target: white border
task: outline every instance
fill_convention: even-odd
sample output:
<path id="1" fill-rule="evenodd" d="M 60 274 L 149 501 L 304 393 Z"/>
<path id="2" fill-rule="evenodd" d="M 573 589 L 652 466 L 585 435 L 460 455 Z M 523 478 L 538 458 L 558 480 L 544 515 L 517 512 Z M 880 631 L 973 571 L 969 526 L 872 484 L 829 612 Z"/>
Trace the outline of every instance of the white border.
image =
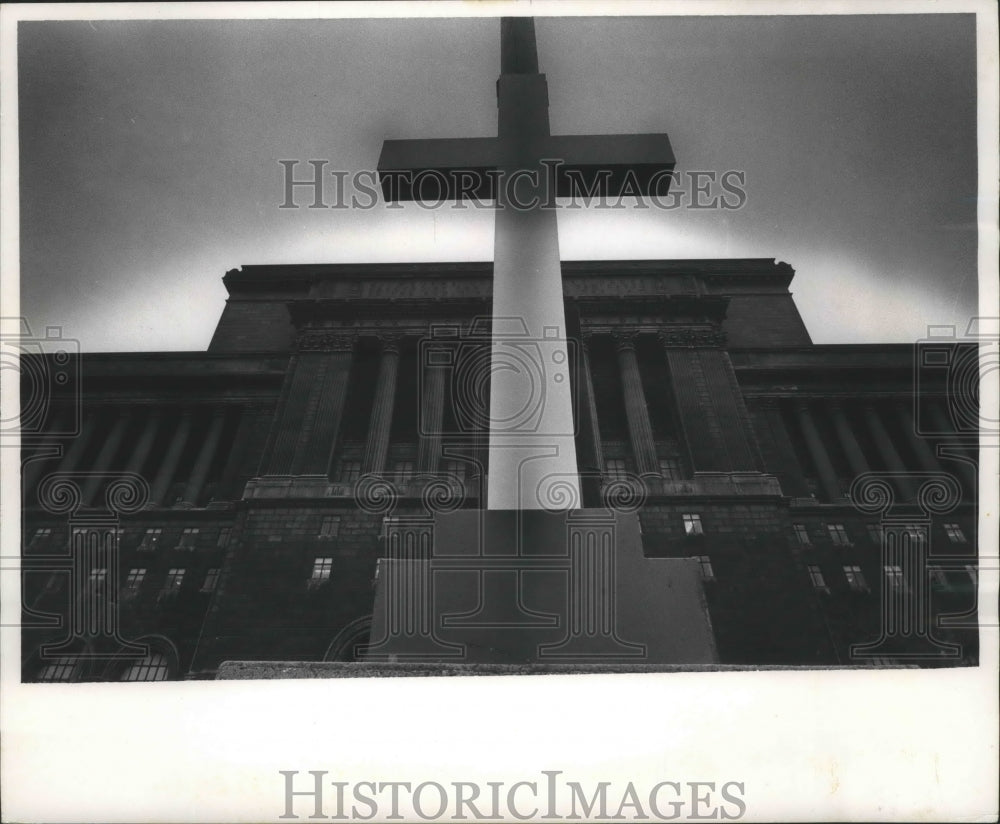
<path id="1" fill-rule="evenodd" d="M 996 820 L 998 763 L 996 570 L 984 569 L 980 579 L 983 631 L 980 667 L 976 670 L 796 672 L 522 678 L 279 682 L 203 682 L 149 685 L 22 685 L 18 683 L 19 639 L 16 631 L 3 631 L 1 715 L 3 819 L 21 821 L 243 821 L 276 819 L 284 807 L 279 769 L 324 769 L 343 780 L 516 780 L 536 778 L 542 769 L 559 769 L 580 782 L 744 781 L 748 820 Z M 979 281 L 981 314 L 996 314 L 998 241 L 997 21 L 995 5 L 984 2 L 543 2 L 267 4 L 4 5 L 0 12 L 0 150 L 3 220 L 0 230 L 3 316 L 18 315 L 18 227 L 16 22 L 22 19 L 182 19 L 627 14 L 732 15 L 976 12 L 979 73 Z M 19 542 L 17 449 L 4 447 L 0 494 L 2 555 L 17 557 Z M 984 450 L 981 473 L 981 555 L 996 557 L 998 449 Z M 5 571 L 1 584 L 3 624 L 16 622 L 19 588 L 17 574 Z M 17 384 L 6 369 L 0 400 L 4 419 L 18 408 Z M 981 396 L 986 402 L 999 396 L 997 371 L 983 375 Z"/>

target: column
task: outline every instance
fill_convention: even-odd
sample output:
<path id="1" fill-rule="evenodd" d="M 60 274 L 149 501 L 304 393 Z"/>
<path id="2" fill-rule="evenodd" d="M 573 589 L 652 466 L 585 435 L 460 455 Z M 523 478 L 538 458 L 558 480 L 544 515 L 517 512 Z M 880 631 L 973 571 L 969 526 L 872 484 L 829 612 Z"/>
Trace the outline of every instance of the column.
<path id="1" fill-rule="evenodd" d="M 142 471 L 154 443 L 162 418 L 162 410 L 154 407 L 150 409 L 149 414 L 144 424 L 141 434 L 127 460 L 126 465 L 126 471 L 138 474 Z"/>
<path id="2" fill-rule="evenodd" d="M 917 435 L 914 419 L 908 405 L 904 403 L 896 403 L 893 408 L 904 431 L 918 458 L 923 469 L 930 472 L 941 472 L 942 468 L 933 453 L 926 438 Z"/>
<path id="3" fill-rule="evenodd" d="M 191 430 L 193 415 L 193 409 L 184 409 L 180 411 L 177 424 L 163 460 L 159 467 L 153 482 L 150 498 L 151 506 L 162 506 L 178 467 L 185 446 Z"/>
<path id="4" fill-rule="evenodd" d="M 848 460 L 849 465 L 856 476 L 866 473 L 870 468 L 865 458 L 862 450 L 854 435 L 851 425 L 845 414 L 843 407 L 839 404 L 833 404 L 830 408 L 831 418 L 839 440 Z"/>
<path id="5" fill-rule="evenodd" d="M 401 336 L 391 335 L 382 338 L 382 353 L 363 465 L 363 473 L 380 473 L 384 471 L 388 449 L 393 415 Z"/>
<path id="6" fill-rule="evenodd" d="M 441 368 L 427 368 L 421 363 L 420 392 L 421 409 L 420 414 L 418 457 L 417 462 L 417 473 L 437 473 L 441 451 L 445 390 L 445 370 Z M 428 354 L 434 350 L 429 345 L 424 351 Z"/>
<path id="7" fill-rule="evenodd" d="M 947 433 L 940 436 L 943 440 L 940 446 L 945 448 L 939 453 L 946 461 L 945 466 L 947 471 L 957 470 L 964 480 L 967 488 L 974 496 L 978 487 L 978 459 L 975 443 L 969 444 L 968 435 L 961 437 L 957 431 L 954 423 L 938 403 L 932 403 L 927 407 L 933 429 L 939 433 Z M 971 445 L 972 457 L 967 456 Z"/>
<path id="8" fill-rule="evenodd" d="M 303 332 L 298 339 L 299 357 L 298 368 L 309 380 L 303 388 L 307 400 L 301 410 L 302 416 L 295 427 L 298 436 L 290 471 L 294 475 L 327 476 L 343 413 L 357 335 L 351 330 L 317 329 Z"/>
<path id="9" fill-rule="evenodd" d="M 875 444 L 889 471 L 896 474 L 896 485 L 904 500 L 912 500 L 915 495 L 915 490 L 911 479 L 905 476 L 907 469 L 903 461 L 892 442 L 874 406 L 867 404 L 864 408 L 864 415 Z"/>
<path id="10" fill-rule="evenodd" d="M 106 472 L 121 443 L 130 416 L 129 409 L 120 410 L 112 407 L 115 420 L 92 466 L 87 469 L 89 476 L 84 483 L 82 493 L 82 502 L 84 506 L 89 506 L 101 482 L 101 475 Z"/>
<path id="11" fill-rule="evenodd" d="M 774 397 L 762 397 L 753 404 L 753 412 L 759 424 L 760 437 L 769 442 L 771 448 L 765 470 L 778 476 L 785 494 L 794 497 L 803 497 L 808 495 L 807 486 L 804 474 L 788 433 L 781 410 L 782 400 Z"/>
<path id="12" fill-rule="evenodd" d="M 829 501 L 834 501 L 842 497 L 837 475 L 806 403 L 800 401 L 796 406 L 796 413 L 809 451 L 818 472 L 821 485 L 826 496 Z"/>
<path id="13" fill-rule="evenodd" d="M 659 475 L 659 472 L 651 426 L 648 415 L 635 348 L 635 333 L 625 333 L 614 334 L 618 354 L 630 439 L 637 470 L 640 475 L 650 473 Z"/>
<path id="14" fill-rule="evenodd" d="M 223 405 L 214 409 L 206 436 L 200 448 L 182 497 L 182 506 L 189 507 L 196 506 L 208 476 L 209 471 L 220 441 L 225 421 L 226 409 Z"/>
<path id="15" fill-rule="evenodd" d="M 583 388 L 583 397 L 588 424 L 590 445 L 592 452 L 592 460 L 599 476 L 605 471 L 605 462 L 597 412 L 596 399 L 591 367 L 591 352 L 594 336 L 588 334 L 583 336 L 580 354 L 582 368 Z"/>
<path id="16" fill-rule="evenodd" d="M 266 438 L 268 425 L 271 419 L 264 420 L 266 406 L 259 404 L 242 404 L 239 409 L 237 426 L 225 465 L 222 471 L 219 487 L 219 497 L 225 500 L 239 500 L 242 494 L 246 478 L 254 474 L 257 467 L 251 465 L 250 447 L 254 445 L 260 447 Z M 259 452 L 255 459 L 259 461 L 260 457 Z"/>

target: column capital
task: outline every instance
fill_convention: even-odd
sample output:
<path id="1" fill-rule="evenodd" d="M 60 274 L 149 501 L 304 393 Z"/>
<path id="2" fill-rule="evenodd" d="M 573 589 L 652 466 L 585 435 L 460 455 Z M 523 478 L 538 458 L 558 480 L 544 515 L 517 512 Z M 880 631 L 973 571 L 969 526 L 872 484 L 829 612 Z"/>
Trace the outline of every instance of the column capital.
<path id="1" fill-rule="evenodd" d="M 616 329 L 610 334 L 619 352 L 631 350 L 634 350 L 638 336 L 638 331 L 633 329 Z"/>
<path id="2" fill-rule="evenodd" d="M 668 327 L 657 332 L 657 336 L 664 347 L 703 348 L 716 348 L 725 346 L 727 339 L 725 332 L 720 328 Z"/>
<path id="3" fill-rule="evenodd" d="M 400 332 L 379 332 L 375 334 L 381 344 L 383 354 L 399 354 L 403 339 L 406 336 Z"/>
<path id="4" fill-rule="evenodd" d="M 296 341 L 296 349 L 301 352 L 314 352 L 318 351 L 333 352 L 352 352 L 358 336 L 356 332 L 349 330 L 323 330 L 308 330 L 300 333 Z"/>

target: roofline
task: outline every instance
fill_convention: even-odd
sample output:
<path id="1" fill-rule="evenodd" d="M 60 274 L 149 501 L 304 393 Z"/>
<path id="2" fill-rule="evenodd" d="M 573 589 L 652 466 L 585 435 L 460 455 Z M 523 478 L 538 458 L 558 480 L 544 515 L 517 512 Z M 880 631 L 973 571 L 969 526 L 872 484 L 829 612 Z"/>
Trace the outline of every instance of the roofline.
<path id="1" fill-rule="evenodd" d="M 493 261 L 441 261 L 427 262 L 276 264 L 251 264 L 228 271 L 222 279 L 226 286 L 257 285 L 279 278 L 286 285 L 296 282 L 306 284 L 318 278 L 341 278 L 364 277 L 369 278 L 411 276 L 446 276 L 450 274 L 490 277 L 493 267 Z M 705 259 L 578 260 L 562 261 L 563 274 L 605 276 L 612 274 L 700 274 L 706 276 L 778 276 L 790 283 L 795 271 L 789 264 L 771 258 L 711 258 Z"/>

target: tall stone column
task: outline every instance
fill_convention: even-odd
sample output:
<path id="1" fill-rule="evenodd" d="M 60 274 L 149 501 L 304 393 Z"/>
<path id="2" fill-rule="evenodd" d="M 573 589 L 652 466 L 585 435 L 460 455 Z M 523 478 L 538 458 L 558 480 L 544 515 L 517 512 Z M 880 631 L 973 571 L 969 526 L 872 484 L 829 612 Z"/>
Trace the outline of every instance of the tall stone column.
<path id="1" fill-rule="evenodd" d="M 591 353 L 594 335 L 584 335 L 580 352 L 583 383 L 583 398 L 586 410 L 589 427 L 589 437 L 592 459 L 598 474 L 602 474 L 605 470 L 605 461 L 597 411 L 596 397 L 591 366 Z"/>
<path id="2" fill-rule="evenodd" d="M 912 500 L 916 492 L 910 478 L 906 477 L 907 468 L 892 442 L 874 406 L 869 404 L 864 407 L 865 419 L 872 435 L 876 447 L 890 472 L 894 474 L 897 488 L 905 500 Z"/>
<path id="3" fill-rule="evenodd" d="M 835 501 L 843 495 L 840 489 L 837 474 L 833 466 L 811 414 L 807 404 L 801 401 L 796 404 L 796 414 L 810 454 L 818 472 L 821 485 L 828 500 Z"/>
<path id="4" fill-rule="evenodd" d="M 441 452 L 443 419 L 445 395 L 445 370 L 438 368 L 425 368 L 421 367 L 420 383 L 421 395 L 420 426 L 417 465 L 417 473 L 437 473 Z M 428 347 L 428 352 L 433 351 L 433 347 Z"/>
<path id="5" fill-rule="evenodd" d="M 341 424 L 353 360 L 356 337 L 354 331 L 312 330 L 302 334 L 299 339 L 299 368 L 312 377 L 307 389 L 308 395 L 299 426 L 300 434 L 292 462 L 291 473 L 295 475 L 327 475 Z"/>
<path id="6" fill-rule="evenodd" d="M 193 416 L 193 410 L 188 408 L 180 411 L 177 423 L 163 460 L 158 469 L 153 482 L 150 499 L 153 506 L 162 506 L 178 467 L 185 446 L 191 431 Z"/>
<path id="7" fill-rule="evenodd" d="M 145 421 L 140 435 L 127 459 L 126 468 L 128 472 L 139 474 L 148 459 L 162 420 L 162 410 L 157 407 L 150 407 L 148 416 Z"/>
<path id="8" fill-rule="evenodd" d="M 709 328 L 671 327 L 660 330 L 659 337 L 664 347 L 684 437 L 694 471 L 731 472 L 760 471 L 763 463 L 744 399 L 726 345 L 726 334 L 715 325 Z"/>
<path id="9" fill-rule="evenodd" d="M 617 350 L 631 445 L 638 472 L 641 476 L 648 473 L 656 474 L 659 472 L 654 441 L 641 379 L 635 347 L 635 333 L 621 332 L 614 335 Z"/>
<path id="10" fill-rule="evenodd" d="M 206 481 L 221 438 L 225 421 L 226 411 L 225 406 L 218 406 L 213 410 L 211 419 L 207 433 L 201 445 L 189 478 L 182 496 L 182 507 L 188 507 L 196 506 Z"/>
<path id="11" fill-rule="evenodd" d="M 897 418 L 909 442 L 913 448 L 922 466 L 926 471 L 940 473 L 942 468 L 933 453 L 926 438 L 919 436 L 916 432 L 916 427 L 912 414 L 908 405 L 904 403 L 896 403 L 893 408 Z"/>
<path id="12" fill-rule="evenodd" d="M 830 408 L 831 420 L 852 471 L 857 476 L 868 472 L 870 468 L 843 408 L 841 404 L 833 404 Z"/>
<path id="13" fill-rule="evenodd" d="M 808 494 L 806 481 L 798 457 L 795 453 L 781 410 L 782 399 L 771 397 L 763 397 L 756 400 L 752 405 L 752 413 L 756 422 L 760 438 L 768 445 L 766 471 L 774 474 L 779 478 L 785 494 L 794 497 L 803 497 Z"/>
<path id="14" fill-rule="evenodd" d="M 101 482 L 101 474 L 107 471 L 113 458 L 121 444 L 124 433 L 130 418 L 130 411 L 126 409 L 114 409 L 115 418 L 110 430 L 102 445 L 92 466 L 87 468 L 92 474 L 87 478 L 82 491 L 82 501 L 84 506 L 90 506 Z"/>
<path id="15" fill-rule="evenodd" d="M 384 471 L 388 450 L 394 406 L 401 340 L 400 335 L 389 335 L 382 338 L 382 352 L 364 458 L 363 473 L 380 473 Z"/>

